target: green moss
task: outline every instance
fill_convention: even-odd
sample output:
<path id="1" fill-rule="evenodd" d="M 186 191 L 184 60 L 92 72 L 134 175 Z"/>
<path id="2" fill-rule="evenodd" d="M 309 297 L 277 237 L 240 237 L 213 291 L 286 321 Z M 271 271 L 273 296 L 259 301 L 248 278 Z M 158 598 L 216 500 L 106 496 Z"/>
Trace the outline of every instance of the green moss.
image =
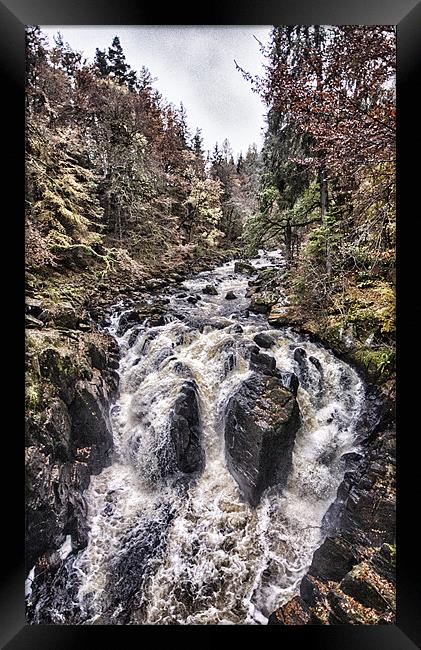
<path id="1" fill-rule="evenodd" d="M 386 547 L 390 554 L 390 560 L 392 565 L 395 566 L 396 566 L 396 544 L 389 544 L 385 543 L 384 546 Z"/>
<path id="2" fill-rule="evenodd" d="M 36 412 L 40 410 L 42 403 L 42 391 L 40 383 L 34 381 L 30 374 L 28 372 L 27 375 L 25 389 L 25 405 L 27 412 Z"/>
<path id="3" fill-rule="evenodd" d="M 354 359 L 354 361 L 364 367 L 370 377 L 376 380 L 386 380 L 394 370 L 395 357 L 395 353 L 393 349 L 385 346 L 376 349 L 364 348 L 360 348 L 352 352 L 350 356 Z"/>

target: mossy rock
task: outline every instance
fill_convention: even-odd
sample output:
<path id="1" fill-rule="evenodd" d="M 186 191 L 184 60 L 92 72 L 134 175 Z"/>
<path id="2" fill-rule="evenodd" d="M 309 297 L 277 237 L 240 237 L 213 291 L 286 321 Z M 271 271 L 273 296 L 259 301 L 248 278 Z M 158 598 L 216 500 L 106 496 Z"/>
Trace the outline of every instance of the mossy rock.
<path id="1" fill-rule="evenodd" d="M 45 348 L 39 355 L 39 364 L 42 377 L 49 380 L 53 385 L 59 389 L 59 393 L 62 398 L 67 404 L 71 402 L 74 396 L 74 386 L 78 378 L 80 372 L 73 360 L 69 356 L 61 354 L 56 348 Z"/>
<path id="2" fill-rule="evenodd" d="M 271 307 L 277 303 L 279 296 L 277 293 L 266 291 L 256 293 L 252 296 L 250 305 L 250 309 L 255 312 L 260 313 L 266 313 L 270 311 Z"/>
<path id="3" fill-rule="evenodd" d="M 235 273 L 239 273 L 245 275 L 253 275 L 256 271 L 254 267 L 249 263 L 245 261 L 241 260 L 239 260 L 234 263 L 234 271 Z"/>
<path id="4" fill-rule="evenodd" d="M 370 378 L 374 381 L 384 381 L 394 373 L 395 365 L 395 354 L 394 350 L 388 347 L 384 347 L 376 349 L 371 349 L 364 347 L 352 351 L 349 356 L 356 364 L 362 366 Z"/>

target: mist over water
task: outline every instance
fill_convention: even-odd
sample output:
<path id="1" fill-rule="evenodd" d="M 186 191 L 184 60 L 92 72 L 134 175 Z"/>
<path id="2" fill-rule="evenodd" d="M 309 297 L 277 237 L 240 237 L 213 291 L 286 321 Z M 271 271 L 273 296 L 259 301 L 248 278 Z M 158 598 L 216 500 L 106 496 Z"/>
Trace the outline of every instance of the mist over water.
<path id="1" fill-rule="evenodd" d="M 234 261 L 187 281 L 170 299 L 165 325 L 150 328 L 146 322 L 117 337 L 119 321 L 127 306 L 116 305 L 109 329 L 121 346 L 120 395 L 111 412 L 115 449 L 114 463 L 93 478 L 86 493 L 90 536 L 87 548 L 72 559 L 67 572 L 75 585 L 74 606 L 80 610 L 80 623 L 185 624 L 265 624 L 271 612 L 297 594 L 300 580 L 310 565 L 313 553 L 322 541 L 321 520 L 334 499 L 345 470 L 341 456 L 355 449 L 355 426 L 364 402 L 364 387 L 354 370 L 322 347 L 287 328 L 271 329 L 263 316 L 246 312 L 248 277 L 234 273 Z M 293 468 L 284 491 L 268 489 L 255 509 L 242 500 L 238 486 L 226 467 L 224 445 L 224 415 L 228 400 L 250 373 L 247 352 L 255 334 L 268 331 L 276 343 L 266 353 L 274 355 L 278 369 L 297 373 L 301 380 L 297 395 L 303 423 L 298 432 L 293 453 Z M 168 460 L 170 414 L 186 378 L 197 383 L 205 465 L 203 473 L 189 483 L 166 475 L 163 469 Z M 298 346 L 320 364 L 308 363 L 305 375 L 299 372 L 293 353 Z M 252 262 L 256 268 L 284 263 L 279 253 L 263 254 Z M 218 295 L 204 295 L 201 290 L 209 283 L 217 287 Z M 188 295 L 201 297 L 194 305 L 187 301 Z M 232 301 L 224 298 L 229 289 L 237 296 Z M 60 598 L 55 605 L 60 619 Z"/>

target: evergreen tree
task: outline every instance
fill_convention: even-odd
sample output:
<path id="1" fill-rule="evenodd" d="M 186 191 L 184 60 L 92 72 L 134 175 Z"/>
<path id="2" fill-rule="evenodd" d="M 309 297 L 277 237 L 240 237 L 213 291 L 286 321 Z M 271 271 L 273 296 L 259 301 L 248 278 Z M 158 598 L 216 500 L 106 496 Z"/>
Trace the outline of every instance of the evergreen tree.
<path id="1" fill-rule="evenodd" d="M 108 75 L 110 71 L 106 51 L 96 48 L 95 56 L 94 61 L 94 66 L 97 76 L 104 78 Z"/>

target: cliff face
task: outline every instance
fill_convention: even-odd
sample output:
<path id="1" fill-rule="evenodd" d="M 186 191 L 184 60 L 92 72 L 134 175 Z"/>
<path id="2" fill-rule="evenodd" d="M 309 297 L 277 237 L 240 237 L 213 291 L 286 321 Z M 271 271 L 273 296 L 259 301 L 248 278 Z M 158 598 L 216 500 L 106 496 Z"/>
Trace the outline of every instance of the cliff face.
<path id="1" fill-rule="evenodd" d="M 36 564 L 45 569 L 57 561 L 57 552 L 70 534 L 74 550 L 82 548 L 87 544 L 86 505 L 82 492 L 89 484 L 91 474 L 96 474 L 111 462 L 113 445 L 108 413 L 109 405 L 116 393 L 119 378 L 112 366 L 117 366 L 117 351 L 113 339 L 107 335 L 70 329 L 45 328 L 41 330 L 28 330 L 26 340 L 26 561 L 28 571 Z"/>
<path id="2" fill-rule="evenodd" d="M 337 498 L 325 516 L 324 523 L 327 536 L 323 544 L 314 554 L 312 562 L 300 585 L 300 594 L 273 613 L 268 624 L 376 624 L 393 623 L 395 619 L 395 509 L 396 496 L 395 475 L 395 438 L 393 401 L 386 400 L 379 404 L 369 405 L 365 421 L 361 422 L 360 454 L 349 454 L 347 460 L 347 471 L 338 491 Z M 375 403 L 378 399 L 369 390 L 369 395 Z"/>

